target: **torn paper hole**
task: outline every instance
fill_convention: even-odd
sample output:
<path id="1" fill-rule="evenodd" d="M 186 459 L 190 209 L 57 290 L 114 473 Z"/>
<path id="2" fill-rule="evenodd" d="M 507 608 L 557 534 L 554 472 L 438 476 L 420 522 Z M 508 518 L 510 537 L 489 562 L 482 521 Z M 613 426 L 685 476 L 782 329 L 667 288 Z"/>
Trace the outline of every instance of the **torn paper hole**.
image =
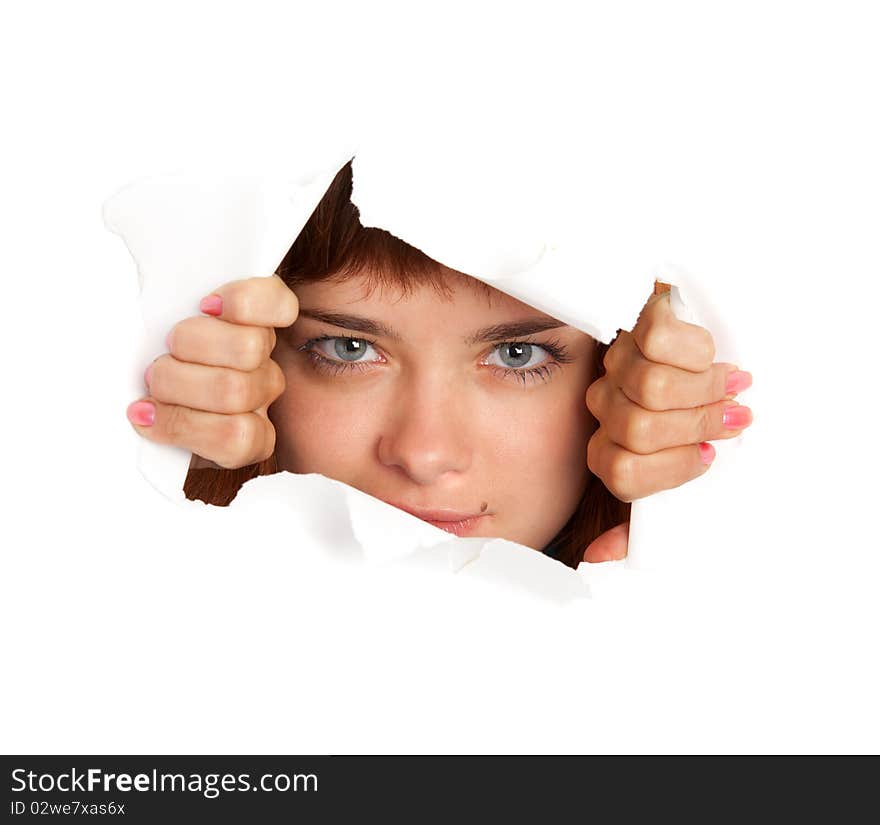
<path id="1" fill-rule="evenodd" d="M 197 313 L 198 300 L 219 284 L 238 278 L 272 275 L 337 172 L 349 158 L 339 158 L 302 182 L 283 177 L 178 176 L 148 179 L 129 185 L 105 204 L 105 223 L 124 239 L 138 266 L 146 331 L 142 358 L 134 371 L 139 378 L 143 364 L 164 350 L 164 336 L 175 322 Z M 673 284 L 673 305 L 680 318 L 709 327 L 716 339 L 717 359 L 734 361 L 732 342 L 694 279 L 672 265 L 655 265 L 613 282 L 585 269 L 579 249 L 556 238 L 514 234 L 514 247 L 503 246 L 504 228 L 486 229 L 487 245 L 472 234 L 457 243 L 442 220 L 444 199 L 435 196 L 430 210 L 410 201 L 405 208 L 396 208 L 387 195 L 407 172 L 387 158 L 356 154 L 353 201 L 361 211 L 362 223 L 379 227 L 428 252 L 435 260 L 472 276 L 607 343 L 619 329 L 632 327 L 656 278 Z M 397 562 L 429 551 L 434 558 L 445 555 L 446 569 L 490 572 L 502 579 L 523 580 L 523 571 L 536 588 L 563 598 L 586 592 L 583 574 L 589 574 L 589 564 L 576 573 L 532 549 L 525 564 L 519 546 L 509 542 L 457 538 L 358 491 L 335 483 L 333 496 L 309 497 L 318 509 L 346 513 L 352 539 L 368 561 Z M 684 487 L 638 501 L 633 505 L 628 565 L 661 566 L 668 561 L 669 548 L 679 544 L 685 516 L 692 522 L 694 503 L 705 499 L 705 487 L 725 471 L 718 465 L 715 471 Z M 146 478 L 167 497 L 180 501 L 190 457 L 186 452 L 142 441 L 139 468 Z M 249 481 L 247 497 L 290 484 L 289 473 Z M 317 489 L 318 477 L 300 476 L 300 491 Z M 323 541 L 331 545 L 335 538 L 323 532 Z M 446 215 L 456 205 L 445 201 Z"/>

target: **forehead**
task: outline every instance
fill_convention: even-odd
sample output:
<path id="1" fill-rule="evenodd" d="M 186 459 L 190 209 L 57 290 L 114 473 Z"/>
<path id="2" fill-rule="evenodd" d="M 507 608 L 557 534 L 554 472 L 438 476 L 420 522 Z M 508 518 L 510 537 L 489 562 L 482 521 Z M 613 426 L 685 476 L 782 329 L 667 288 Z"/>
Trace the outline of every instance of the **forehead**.
<path id="1" fill-rule="evenodd" d="M 417 319 L 424 322 L 429 319 L 459 319 L 470 323 L 475 317 L 492 321 L 529 318 L 550 318 L 546 314 L 474 278 L 450 270 L 440 278 L 429 282 L 383 283 L 368 275 L 350 275 L 343 279 L 331 278 L 295 285 L 294 289 L 303 308 L 370 312 L 371 317 Z"/>

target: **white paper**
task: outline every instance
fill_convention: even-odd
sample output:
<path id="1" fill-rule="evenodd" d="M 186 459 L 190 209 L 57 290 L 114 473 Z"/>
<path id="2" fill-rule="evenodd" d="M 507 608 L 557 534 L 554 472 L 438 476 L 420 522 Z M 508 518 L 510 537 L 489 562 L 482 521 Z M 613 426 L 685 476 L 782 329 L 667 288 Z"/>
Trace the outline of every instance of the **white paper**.
<path id="1" fill-rule="evenodd" d="M 0 729 L 9 753 L 876 753 L 880 742 L 876 511 L 877 444 L 871 432 L 880 294 L 880 126 L 873 103 L 880 69 L 877 10 L 868 3 L 743 2 L 735 11 L 691 0 L 503 6 L 449 1 L 440 15 L 402 3 L 220 4 L 155 1 L 149 6 L 96 2 L 19 4 L 0 31 L 5 76 L 3 173 L 4 371 L 6 382 L 3 513 L 0 541 L 0 652 L 8 677 L 0 688 Z M 589 566 L 590 599 L 536 600 L 503 578 L 448 572 L 447 549 L 365 564 L 344 504 L 328 512 L 258 478 L 244 486 L 234 507 L 171 506 L 134 469 L 138 441 L 123 413 L 146 363 L 134 350 L 143 334 L 132 257 L 101 223 L 100 205 L 128 179 L 192 172 L 204 158 L 218 174 L 283 171 L 334 144 L 365 132 L 369 120 L 390 143 L 429 144 L 438 125 L 464 143 L 489 131 L 528 160 L 529 144 L 571 197 L 554 209 L 562 240 L 581 237 L 578 253 L 613 280 L 625 273 L 650 286 L 656 262 L 671 262 L 698 280 L 735 338 L 741 366 L 756 378 L 742 399 L 756 414 L 742 447 L 717 442 L 717 462 L 692 486 L 707 514 L 688 512 L 672 527 L 690 539 L 661 547 L 663 569 L 647 572 L 619 563 Z M 707 485 L 741 475 L 716 502 Z M 685 571 L 667 569 L 687 547 Z"/>
<path id="2" fill-rule="evenodd" d="M 631 328 L 657 279 L 674 285 L 673 309 L 682 320 L 708 327 L 716 342 L 716 360 L 735 363 L 734 340 L 698 280 L 674 265 L 659 263 L 646 272 L 610 281 L 602 270 L 590 271 L 591 260 L 572 245 L 559 248 L 549 230 L 521 228 L 522 213 L 542 199 L 525 174 L 513 208 L 504 188 L 469 154 L 449 157 L 429 167 L 433 176 L 411 174 L 416 159 L 367 150 L 358 150 L 353 171 L 355 190 L 352 196 L 367 226 L 377 224 L 450 267 L 470 274 L 608 344 L 619 328 Z M 280 177 L 173 176 L 132 183 L 111 199 L 103 209 L 107 226 L 123 237 L 138 266 L 146 331 L 144 352 L 161 352 L 163 337 L 175 322 L 194 312 L 200 298 L 227 280 L 273 273 L 345 160 L 312 171 L 305 186 Z M 735 463 L 732 452 L 743 442 L 742 435 L 732 444 L 720 444 L 713 472 L 681 488 L 636 501 L 632 509 L 628 561 L 632 567 L 655 567 L 692 557 L 702 528 L 721 514 L 712 502 L 724 502 L 729 487 L 740 480 L 726 465 Z M 368 554 L 396 557 L 416 551 L 421 545 L 417 520 L 378 501 L 370 517 L 383 524 L 378 541 L 369 540 L 368 519 L 360 518 L 362 542 Z M 180 500 L 190 457 L 185 451 L 144 441 L 138 466 L 145 477 L 170 499 Z M 348 498 L 351 518 L 356 519 L 358 497 Z M 479 214 L 494 216 L 491 221 L 476 222 Z M 517 176 L 508 170 L 508 181 L 515 182 Z"/>

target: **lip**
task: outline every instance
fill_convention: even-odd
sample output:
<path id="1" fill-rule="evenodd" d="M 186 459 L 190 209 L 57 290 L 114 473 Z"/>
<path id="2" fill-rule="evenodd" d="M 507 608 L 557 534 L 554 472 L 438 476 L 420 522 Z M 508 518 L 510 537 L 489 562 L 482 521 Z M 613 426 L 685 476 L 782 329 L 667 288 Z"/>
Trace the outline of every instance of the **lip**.
<path id="1" fill-rule="evenodd" d="M 471 535 L 477 528 L 491 514 L 487 512 L 476 513 L 445 508 L 422 508 L 391 502 L 385 502 L 441 529 L 459 536 Z"/>

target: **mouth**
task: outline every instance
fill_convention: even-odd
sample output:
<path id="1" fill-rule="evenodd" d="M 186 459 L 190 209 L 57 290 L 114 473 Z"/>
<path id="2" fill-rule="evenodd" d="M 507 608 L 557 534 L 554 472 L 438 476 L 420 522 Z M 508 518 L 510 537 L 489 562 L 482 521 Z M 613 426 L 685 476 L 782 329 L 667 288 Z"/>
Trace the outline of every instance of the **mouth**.
<path id="1" fill-rule="evenodd" d="M 487 519 L 491 514 L 487 512 L 480 512 L 476 513 L 442 508 L 438 509 L 417 508 L 410 506 L 406 506 L 392 502 L 386 502 L 440 529 L 458 536 L 472 535 Z"/>

